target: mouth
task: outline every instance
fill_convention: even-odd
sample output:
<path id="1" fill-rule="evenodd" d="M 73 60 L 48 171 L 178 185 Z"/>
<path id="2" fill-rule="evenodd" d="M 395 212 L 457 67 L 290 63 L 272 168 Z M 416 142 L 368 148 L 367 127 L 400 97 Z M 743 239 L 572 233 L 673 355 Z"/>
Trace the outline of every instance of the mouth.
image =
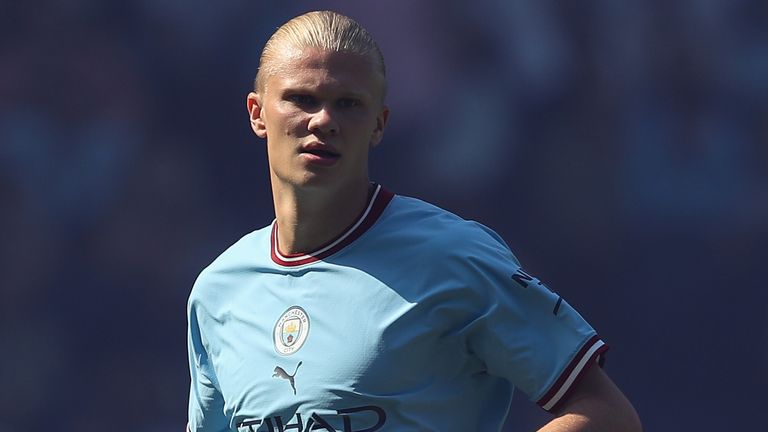
<path id="1" fill-rule="evenodd" d="M 328 165 L 332 164 L 342 156 L 336 149 L 329 145 L 320 143 L 311 143 L 300 148 L 300 154 L 304 156 L 311 162 L 319 163 L 324 165 Z"/>
<path id="2" fill-rule="evenodd" d="M 324 149 L 310 149 L 306 150 L 302 149 L 300 153 L 315 155 L 320 157 L 337 158 L 341 156 L 337 153 L 330 150 Z"/>

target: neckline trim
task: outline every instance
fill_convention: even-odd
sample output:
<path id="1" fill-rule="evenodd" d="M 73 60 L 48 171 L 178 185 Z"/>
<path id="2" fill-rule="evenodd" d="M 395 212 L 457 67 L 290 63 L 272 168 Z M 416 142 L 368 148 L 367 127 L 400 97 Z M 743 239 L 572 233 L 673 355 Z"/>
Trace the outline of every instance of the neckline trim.
<path id="1" fill-rule="evenodd" d="M 395 194 L 387 190 L 380 185 L 374 184 L 374 189 L 365 208 L 355 221 L 337 237 L 314 251 L 308 253 L 284 254 L 279 251 L 278 238 L 278 226 L 276 218 L 272 223 L 271 238 L 271 257 L 274 263 L 287 267 L 295 267 L 319 261 L 338 252 L 357 239 L 371 227 L 379 218 Z"/>

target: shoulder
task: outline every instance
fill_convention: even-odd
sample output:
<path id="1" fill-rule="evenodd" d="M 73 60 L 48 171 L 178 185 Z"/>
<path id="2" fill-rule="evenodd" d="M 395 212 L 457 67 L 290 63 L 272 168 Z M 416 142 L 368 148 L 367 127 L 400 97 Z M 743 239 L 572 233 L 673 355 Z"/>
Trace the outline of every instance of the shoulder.
<path id="1" fill-rule="evenodd" d="M 220 297 L 221 291 L 238 284 L 232 284 L 233 280 L 249 272 L 249 270 L 258 268 L 268 258 L 271 224 L 269 226 L 253 231 L 243 236 L 233 244 L 227 248 L 207 266 L 200 272 L 193 285 L 189 300 L 190 305 L 195 302 L 214 297 Z"/>
<path id="2" fill-rule="evenodd" d="M 397 292 L 407 299 L 419 299 L 423 305 L 437 305 L 441 308 L 452 311 L 451 317 L 458 319 L 482 313 L 497 301 L 499 291 L 513 291 L 507 289 L 515 283 L 513 277 L 520 268 L 519 262 L 502 238 L 493 230 L 478 222 L 464 219 L 454 213 L 418 199 L 396 195 L 375 227 L 377 231 L 358 246 L 357 261 L 352 261 L 352 253 L 346 264 L 365 269 L 390 285 Z"/>
<path id="3" fill-rule="evenodd" d="M 222 252 L 218 257 L 214 259 L 210 265 L 203 270 L 202 274 L 219 271 L 224 271 L 252 264 L 255 258 L 268 253 L 272 224 L 246 234 Z"/>
<path id="4" fill-rule="evenodd" d="M 480 257 L 491 257 L 510 260 L 519 265 L 516 258 L 507 244 L 494 230 L 478 222 L 465 219 L 449 211 L 419 199 L 397 195 L 390 205 L 391 213 L 387 219 L 386 229 L 393 232 L 404 245 L 417 248 L 422 252 L 429 252 L 437 255 L 440 259 Z"/>
<path id="5" fill-rule="evenodd" d="M 519 262 L 509 247 L 497 233 L 483 224 L 463 218 L 449 211 L 418 199 L 397 195 L 391 202 L 376 229 L 375 242 L 366 244 L 366 250 L 378 250 L 375 256 L 381 258 L 381 264 L 406 274 L 419 274 L 429 280 L 450 280 L 467 287 L 487 287 L 490 278 L 496 283 L 503 283 L 520 268 Z"/>

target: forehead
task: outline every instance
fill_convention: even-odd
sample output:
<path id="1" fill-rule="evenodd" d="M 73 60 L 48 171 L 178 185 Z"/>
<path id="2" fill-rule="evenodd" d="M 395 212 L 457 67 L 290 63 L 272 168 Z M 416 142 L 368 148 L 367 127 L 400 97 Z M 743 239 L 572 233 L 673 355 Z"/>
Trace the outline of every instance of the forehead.
<path id="1" fill-rule="evenodd" d="M 357 54 L 334 52 L 311 49 L 309 50 L 286 50 L 274 59 L 273 72 L 267 79 L 267 89 L 278 89 L 299 88 L 307 90 L 329 90 L 344 91 L 356 93 L 365 93 L 375 96 L 382 92 L 384 79 L 376 68 L 372 59 Z"/>

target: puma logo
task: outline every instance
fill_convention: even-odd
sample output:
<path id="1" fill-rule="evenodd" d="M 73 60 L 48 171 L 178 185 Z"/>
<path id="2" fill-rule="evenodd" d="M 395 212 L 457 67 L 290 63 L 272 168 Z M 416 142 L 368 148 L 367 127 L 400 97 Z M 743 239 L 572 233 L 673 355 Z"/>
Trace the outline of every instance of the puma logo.
<path id="1" fill-rule="evenodd" d="M 300 361 L 296 367 L 295 371 L 292 375 L 288 374 L 282 367 L 278 366 L 275 367 L 272 377 L 276 377 L 286 379 L 288 380 L 295 394 L 296 394 L 295 382 L 294 378 L 298 370 L 299 366 L 303 363 Z"/>

